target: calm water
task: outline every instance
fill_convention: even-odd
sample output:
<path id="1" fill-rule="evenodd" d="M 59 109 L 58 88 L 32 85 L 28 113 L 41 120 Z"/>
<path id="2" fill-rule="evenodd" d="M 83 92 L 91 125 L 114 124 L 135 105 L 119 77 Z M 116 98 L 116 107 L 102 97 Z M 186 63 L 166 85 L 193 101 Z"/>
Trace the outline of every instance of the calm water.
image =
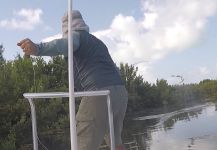
<path id="1" fill-rule="evenodd" d="M 153 115 L 135 118 L 132 120 L 127 122 L 124 133 L 125 141 L 134 142 L 128 144 L 128 148 L 134 150 L 142 150 L 140 149 L 149 150 L 217 150 L 217 104 L 208 103 L 210 104 L 201 105 L 168 113 L 165 113 L 157 115 Z"/>

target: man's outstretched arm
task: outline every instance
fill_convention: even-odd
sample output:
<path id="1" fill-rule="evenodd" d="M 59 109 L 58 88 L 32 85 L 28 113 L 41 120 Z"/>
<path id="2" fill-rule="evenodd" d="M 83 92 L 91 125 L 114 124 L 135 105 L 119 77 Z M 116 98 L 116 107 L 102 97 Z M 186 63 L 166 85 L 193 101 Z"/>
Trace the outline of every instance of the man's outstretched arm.
<path id="1" fill-rule="evenodd" d="M 20 41 L 17 45 L 21 47 L 22 48 L 25 55 L 45 56 L 51 56 L 62 55 L 67 56 L 68 54 L 68 39 L 64 38 L 58 39 L 53 40 L 53 41 L 37 44 L 31 41 L 31 40 L 27 38 L 25 39 Z M 73 49 L 75 52 L 78 48 L 80 44 L 80 40 L 79 42 L 80 36 L 78 32 L 73 32 Z"/>

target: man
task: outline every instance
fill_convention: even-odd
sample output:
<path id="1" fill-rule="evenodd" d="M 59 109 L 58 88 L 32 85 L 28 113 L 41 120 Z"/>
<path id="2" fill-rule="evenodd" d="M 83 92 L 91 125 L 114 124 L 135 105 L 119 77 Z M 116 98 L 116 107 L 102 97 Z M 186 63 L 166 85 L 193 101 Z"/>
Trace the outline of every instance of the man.
<path id="1" fill-rule="evenodd" d="M 119 73 L 104 43 L 89 33 L 89 27 L 85 23 L 79 11 L 72 11 L 72 27 L 73 34 L 74 68 L 75 88 L 81 91 L 106 90 L 110 90 L 110 96 L 113 110 L 114 120 L 114 129 L 116 150 L 124 150 L 121 138 L 121 134 L 123 125 L 123 121 L 127 105 L 127 92 L 124 86 Z M 84 97 L 81 101 L 77 115 L 76 114 L 77 124 L 78 148 L 80 150 L 97 150 L 101 144 L 104 137 L 109 145 L 108 134 L 109 136 L 108 125 L 108 119 L 106 97 L 102 96 L 97 96 L 95 97 Z M 68 54 L 68 17 L 66 13 L 62 19 L 62 24 L 63 38 L 54 40 L 50 42 L 46 43 L 35 44 L 29 39 L 24 39 L 17 44 L 22 48 L 25 55 L 46 56 L 64 55 L 66 58 Z"/>

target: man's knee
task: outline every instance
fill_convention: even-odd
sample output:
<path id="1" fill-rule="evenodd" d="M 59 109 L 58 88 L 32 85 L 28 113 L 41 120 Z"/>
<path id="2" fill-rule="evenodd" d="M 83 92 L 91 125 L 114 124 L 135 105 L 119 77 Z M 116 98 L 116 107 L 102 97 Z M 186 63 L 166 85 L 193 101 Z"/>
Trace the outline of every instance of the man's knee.
<path id="1" fill-rule="evenodd" d="M 124 145 L 122 143 L 121 145 L 117 145 L 116 148 L 116 150 L 126 150 Z"/>

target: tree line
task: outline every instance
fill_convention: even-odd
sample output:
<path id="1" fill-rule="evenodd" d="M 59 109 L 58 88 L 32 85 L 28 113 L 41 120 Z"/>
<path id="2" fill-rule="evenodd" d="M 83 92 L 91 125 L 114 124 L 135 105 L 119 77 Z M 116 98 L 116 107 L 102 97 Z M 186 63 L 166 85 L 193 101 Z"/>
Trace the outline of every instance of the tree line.
<path id="1" fill-rule="evenodd" d="M 40 57 L 27 59 L 18 55 L 14 60 L 8 61 L 3 58 L 4 47 L 0 44 L 0 150 L 23 150 L 32 149 L 32 142 L 31 119 L 30 108 L 27 100 L 23 98 L 23 93 L 32 92 L 52 92 L 57 91 L 68 92 L 68 78 L 67 63 L 62 56 L 53 57 L 48 61 L 46 61 Z M 150 83 L 144 80 L 142 76 L 137 74 L 138 68 L 132 65 L 125 63 L 121 63 L 119 68 L 122 79 L 127 89 L 129 98 L 127 112 L 127 116 L 153 108 L 161 108 L 167 106 L 173 106 L 184 107 L 195 104 L 210 101 L 217 101 L 217 80 L 212 80 L 206 79 L 197 84 L 169 85 L 165 79 L 157 79 L 156 83 Z M 69 149 L 69 123 L 68 102 L 68 98 L 62 98 L 60 99 L 46 99 L 36 101 L 38 127 L 40 143 L 46 143 L 47 148 L 52 150 L 61 149 Z M 76 101 L 76 110 L 78 107 L 80 101 Z M 43 144 L 40 144 L 41 149 L 43 149 Z"/>

